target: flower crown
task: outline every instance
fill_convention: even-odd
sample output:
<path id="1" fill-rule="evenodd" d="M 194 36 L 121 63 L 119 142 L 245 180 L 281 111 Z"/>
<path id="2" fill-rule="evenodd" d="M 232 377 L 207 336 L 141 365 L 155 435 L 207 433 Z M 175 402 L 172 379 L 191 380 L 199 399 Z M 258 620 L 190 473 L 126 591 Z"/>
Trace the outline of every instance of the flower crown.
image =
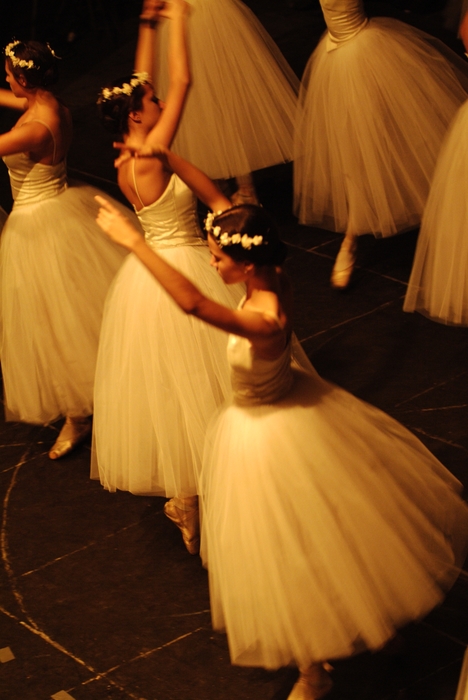
<path id="1" fill-rule="evenodd" d="M 150 81 L 150 75 L 146 72 L 141 72 L 137 73 L 134 73 L 130 81 L 125 83 L 121 87 L 117 86 L 112 88 L 104 87 L 101 91 L 99 97 L 99 101 L 105 101 L 110 100 L 114 97 L 122 94 L 130 96 L 135 88 L 141 85 L 148 84 Z"/>
<path id="2" fill-rule="evenodd" d="M 215 238 L 220 248 L 231 245 L 240 244 L 245 249 L 250 250 L 252 246 L 267 245 L 269 242 L 263 240 L 263 236 L 257 235 L 250 237 L 247 233 L 242 234 L 238 232 L 231 234 L 222 231 L 220 226 L 213 227 L 213 220 L 223 212 L 219 211 L 217 212 L 209 212 L 205 220 L 205 230 Z"/>
<path id="3" fill-rule="evenodd" d="M 19 67 L 23 69 L 34 69 L 38 70 L 39 67 L 35 65 L 33 60 L 27 60 L 18 58 L 13 50 L 15 47 L 21 43 L 23 43 L 18 40 L 14 40 L 5 47 L 4 52 L 5 56 L 10 59 L 10 60 L 14 68 Z M 48 43 L 46 45 L 50 52 L 54 58 L 59 58 L 55 53 Z"/>

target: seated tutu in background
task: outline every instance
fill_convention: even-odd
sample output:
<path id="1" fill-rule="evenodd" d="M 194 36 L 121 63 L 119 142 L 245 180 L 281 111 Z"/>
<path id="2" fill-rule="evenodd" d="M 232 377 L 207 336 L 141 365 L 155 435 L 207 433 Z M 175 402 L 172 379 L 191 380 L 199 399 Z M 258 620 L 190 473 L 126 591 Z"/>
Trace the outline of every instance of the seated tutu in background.
<path id="1" fill-rule="evenodd" d="M 6 419 L 46 424 L 66 415 L 66 421 L 49 455 L 53 459 L 61 457 L 82 441 L 91 431 L 89 416 L 93 411 L 93 389 L 98 340 L 105 297 L 110 283 L 123 260 L 122 252 L 104 237 L 95 222 L 96 206 L 94 197 L 99 191 L 81 183 L 68 184 L 65 159 L 71 141 L 72 127 L 69 110 L 52 94 L 51 87 L 57 76 L 56 59 L 51 47 L 35 42 L 12 41 L 5 49 L 7 80 L 12 91 L 0 90 L 0 105 L 24 111 L 13 130 L 0 136 L 0 153 L 9 169 L 14 205 L 2 233 L 0 267 L 0 291 L 2 324 L 1 357 L 4 382 Z"/>
<path id="2" fill-rule="evenodd" d="M 235 201 L 257 201 L 250 172 L 293 159 L 293 131 L 299 81 L 273 40 L 250 9 L 238 0 L 189 0 L 191 7 L 189 22 L 189 44 L 192 79 L 182 121 L 173 145 L 174 151 L 200 168 L 212 178 L 221 179 L 236 177 L 239 189 L 234 197 Z M 162 53 L 156 76 L 157 91 L 163 96 L 167 93 L 167 68 L 164 48 L 167 42 L 167 27 L 161 26 Z"/>
<path id="3" fill-rule="evenodd" d="M 366 18 L 361 0 L 320 0 L 328 30 L 309 60 L 302 81 L 296 127 L 296 155 L 294 173 L 295 211 L 301 223 L 346 233 L 333 270 L 332 285 L 343 289 L 349 283 L 356 256 L 357 236 L 371 232 L 375 237 L 386 237 L 417 226 L 420 222 L 441 143 L 449 124 L 458 108 L 466 98 L 468 89 L 468 65 L 441 42 L 414 28 L 392 18 Z"/>
<path id="4" fill-rule="evenodd" d="M 213 265 L 227 285 L 243 281 L 247 292 L 238 310 L 231 310 L 210 299 L 146 245 L 114 207 L 103 200 L 98 222 L 113 240 L 123 244 L 138 257 L 184 312 L 230 334 L 227 349 L 232 375 L 233 399 L 219 411 L 208 430 L 199 492 L 203 502 L 202 557 L 209 570 L 213 627 L 227 632 L 232 663 L 273 669 L 295 663 L 302 671 L 289 699 L 308 700 L 325 696 L 332 684 L 324 665 L 327 659 L 347 656 L 365 648 L 378 649 L 394 636 L 398 627 L 422 617 L 443 600 L 444 592 L 457 578 L 468 544 L 468 508 L 458 494 L 462 486 L 410 432 L 384 413 L 321 379 L 306 359 L 291 332 L 292 306 L 290 285 L 279 267 L 287 252 L 265 210 L 251 205 L 236 206 L 206 220 Z M 211 183 L 203 174 L 163 148 L 158 155 L 197 193 L 210 192 Z"/>
<path id="5" fill-rule="evenodd" d="M 450 128 L 440 153 L 420 231 L 411 275 L 403 309 L 408 312 L 417 311 L 436 321 L 449 324 L 468 326 L 468 201 L 467 192 L 468 180 L 468 102 L 464 102 Z M 460 28 L 460 34 L 468 52 L 468 2 Z"/>
<path id="6" fill-rule="evenodd" d="M 193 554 L 199 550 L 196 474 L 200 467 L 207 424 L 216 409 L 230 393 L 229 371 L 223 335 L 214 329 L 204 327 L 182 313 L 156 282 L 135 255 L 127 258 L 110 291 L 103 323 L 96 374 L 94 436 L 91 476 L 98 479 L 110 491 L 121 489 L 137 494 L 166 496 L 172 498 L 165 506 L 165 514 L 180 527 L 187 549 Z M 128 158 L 119 164 L 118 179 L 122 191 L 135 207 L 149 245 L 223 304 L 235 307 L 241 295 L 241 289 L 227 289 L 208 263 L 209 251 L 198 224 L 195 197 L 178 176 L 158 160 Z M 165 4 L 163 11 L 171 18 L 170 56 L 171 80 L 166 104 L 163 109 L 154 93 L 149 74 L 153 64 L 155 19 L 142 16 L 135 62 L 135 74 L 102 90 L 99 102 L 104 122 L 111 130 L 122 133 L 129 150 L 161 142 L 169 146 L 177 129 L 190 77 L 185 40 L 186 2 L 175 0 Z M 206 201 L 209 206 L 223 209 L 230 206 L 229 200 L 213 187 Z"/>

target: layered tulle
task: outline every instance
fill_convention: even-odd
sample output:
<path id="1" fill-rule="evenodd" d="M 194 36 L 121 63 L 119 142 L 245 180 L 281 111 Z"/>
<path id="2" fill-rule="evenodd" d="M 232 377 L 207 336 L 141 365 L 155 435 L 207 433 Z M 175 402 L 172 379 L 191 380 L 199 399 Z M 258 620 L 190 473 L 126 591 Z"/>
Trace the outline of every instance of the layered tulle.
<path id="1" fill-rule="evenodd" d="M 468 69 L 458 57 L 440 42 L 418 30 L 394 19 L 374 18 L 355 36 L 328 52 L 326 34 L 310 58 L 303 77 L 296 126 L 294 187 L 296 212 L 300 222 L 342 232 L 348 230 L 356 234 L 372 233 L 376 236 L 389 236 L 419 224 L 427 197 L 430 183 L 443 137 L 457 109 L 466 98 Z"/>
<path id="2" fill-rule="evenodd" d="M 409 431 L 388 416 L 319 378 L 315 373 L 295 369 L 295 386 L 286 398 L 269 405 L 249 407 L 232 404 L 221 410 L 208 433 L 200 489 L 203 499 L 203 531 L 202 554 L 209 571 L 213 627 L 226 630 L 233 663 L 271 668 L 293 664 L 304 667 L 312 662 L 349 655 L 362 648 L 377 649 L 393 636 L 396 628 L 427 613 L 443 599 L 443 591 L 454 582 L 468 542 L 468 509 L 457 493 L 462 486 Z"/>
<path id="3" fill-rule="evenodd" d="M 188 35 L 192 80 L 182 119 L 173 147 L 176 152 L 196 165 L 213 178 L 226 178 L 240 175 L 281 162 L 292 160 L 294 119 L 299 81 L 272 39 L 252 12 L 240 0 L 189 0 L 192 7 L 188 22 Z M 169 28 L 166 23 L 162 27 L 156 75 L 156 90 L 163 100 L 167 92 L 167 44 Z"/>
<path id="4" fill-rule="evenodd" d="M 84 416 L 93 413 L 93 386 L 99 334 L 105 298 L 110 284 L 124 258 L 124 251 L 106 238 L 95 222 L 98 206 L 93 197 L 102 193 L 87 185 L 76 183 L 60 194 L 29 204 L 14 207 L 2 232 L 0 273 L 2 330 L 1 353 L 7 419 L 38 423 L 50 422 L 64 415 Z M 131 216 L 127 209 L 114 202 Z"/>
<path id="5" fill-rule="evenodd" d="M 467 190 L 468 168 L 468 101 L 459 110 L 441 150 L 423 219 L 404 305 L 404 311 L 418 311 L 434 320 L 449 324 L 468 325 L 468 203 Z"/>
<path id="6" fill-rule="evenodd" d="M 125 262 L 110 291 L 103 323 L 96 376 L 94 434 L 94 443 L 91 476 L 100 479 L 103 486 L 110 491 L 121 489 L 137 494 L 176 496 L 189 496 L 197 493 L 196 474 L 200 467 L 207 425 L 214 412 L 230 394 L 230 379 L 226 353 L 226 338 L 225 334 L 182 312 L 143 265 L 132 254 Z M 182 245 L 158 249 L 158 253 L 190 279 L 209 297 L 231 307 L 236 305 L 241 293 L 239 287 L 227 287 L 209 263 L 210 255 L 206 245 Z"/>

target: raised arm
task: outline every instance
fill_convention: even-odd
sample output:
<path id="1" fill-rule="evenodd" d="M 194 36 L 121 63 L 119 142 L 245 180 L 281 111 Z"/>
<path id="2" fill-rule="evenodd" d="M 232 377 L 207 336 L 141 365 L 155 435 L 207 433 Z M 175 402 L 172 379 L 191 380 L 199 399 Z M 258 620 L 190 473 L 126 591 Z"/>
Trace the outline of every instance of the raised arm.
<path id="1" fill-rule="evenodd" d="M 173 140 L 177 130 L 190 82 L 190 73 L 188 56 L 186 22 L 189 6 L 184 0 L 169 0 L 160 14 L 170 19 L 168 56 L 169 86 L 165 105 L 159 121 L 146 138 L 146 143 L 150 145 L 162 144 L 169 147 Z"/>
<path id="2" fill-rule="evenodd" d="M 151 77 L 153 73 L 154 63 L 155 32 L 160 12 L 164 4 L 159 0 L 144 0 L 140 16 L 138 37 L 134 63 L 134 73 L 146 73 Z"/>
<path id="3" fill-rule="evenodd" d="M 110 238 L 135 254 L 185 313 L 196 316 L 207 323 L 220 329 L 253 340 L 277 339 L 283 332 L 274 320 L 257 312 L 244 310 L 233 310 L 219 304 L 204 296 L 197 287 L 150 248 L 129 220 L 104 198 L 97 195 L 96 199 L 101 206 L 97 219 L 97 222 Z"/>

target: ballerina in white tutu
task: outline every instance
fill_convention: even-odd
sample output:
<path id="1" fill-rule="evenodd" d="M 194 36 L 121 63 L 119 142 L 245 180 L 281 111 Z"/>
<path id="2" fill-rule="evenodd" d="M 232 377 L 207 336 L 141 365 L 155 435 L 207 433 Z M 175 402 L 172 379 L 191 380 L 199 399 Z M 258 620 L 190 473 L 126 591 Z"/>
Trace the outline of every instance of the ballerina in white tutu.
<path id="1" fill-rule="evenodd" d="M 394 636 L 399 627 L 426 614 L 444 598 L 444 592 L 457 577 L 468 543 L 468 507 L 458 495 L 462 486 L 410 432 L 386 414 L 321 379 L 298 348 L 291 330 L 292 307 L 290 285 L 279 267 L 287 254 L 274 225 L 261 207 L 239 205 L 207 219 L 211 264 L 227 284 L 245 282 L 247 293 L 236 311 L 211 300 L 146 244 L 113 206 L 101 198 L 98 222 L 113 240 L 131 250 L 184 312 L 230 334 L 227 351 L 232 374 L 233 398 L 219 412 L 208 431 L 199 491 L 203 506 L 201 557 L 208 566 L 213 626 L 227 632 L 232 663 L 273 669 L 295 663 L 302 671 L 289 700 L 310 700 L 324 696 L 332 685 L 324 664 L 327 659 L 347 656 L 365 648 L 379 649 Z M 212 185 L 206 176 L 164 148 L 155 149 L 157 156 L 199 194 L 207 197 Z"/>
<path id="2" fill-rule="evenodd" d="M 302 81 L 296 127 L 296 157 L 294 167 L 295 210 L 300 222 L 344 233 L 345 237 L 334 266 L 331 281 L 334 287 L 345 288 L 349 283 L 355 262 L 358 236 L 371 233 L 376 237 L 388 237 L 419 225 L 442 140 L 457 109 L 468 96 L 468 66 L 441 42 L 418 30 L 392 18 L 366 18 L 362 0 L 320 0 L 328 30 L 309 60 Z"/>
<path id="3" fill-rule="evenodd" d="M 6 419 L 46 425 L 65 415 L 67 420 L 48 455 L 54 460 L 68 453 L 91 432 L 89 417 L 93 410 L 93 385 L 99 333 L 105 297 L 110 283 L 123 259 L 122 251 L 110 243 L 95 224 L 96 206 L 94 197 L 98 190 L 80 183 L 68 184 L 65 160 L 72 136 L 70 111 L 54 96 L 51 87 L 57 78 L 57 59 L 51 47 L 35 42 L 12 41 L 5 50 L 7 80 L 11 90 L 0 90 L 0 105 L 23 112 L 14 128 L 0 136 L 0 154 L 8 167 L 14 199 L 14 207 L 4 227 L 1 240 L 0 281 L 1 316 L 2 320 L 1 357 L 4 382 Z"/>
<path id="4" fill-rule="evenodd" d="M 451 126 L 441 149 L 422 222 L 407 292 L 403 309 L 408 312 L 417 311 L 440 323 L 468 326 L 468 200 L 466 193 L 468 174 L 468 100 L 459 110 Z M 468 52 L 468 2 L 464 2 L 460 35 Z"/>
<path id="5" fill-rule="evenodd" d="M 120 488 L 136 494 L 167 496 L 165 514 L 180 527 L 187 549 L 193 554 L 199 550 L 196 472 L 200 469 L 206 427 L 213 413 L 230 393 L 229 371 L 222 333 L 203 327 L 181 313 L 135 256 L 129 256 L 115 280 L 108 297 L 101 335 L 96 376 L 94 424 L 94 446 L 91 472 L 110 492 Z M 119 164 L 118 183 L 136 210 L 148 242 L 177 268 L 194 280 L 209 294 L 228 306 L 235 306 L 241 295 L 241 289 L 227 290 L 214 271 L 208 267 L 209 251 L 198 225 L 195 196 L 177 176 L 159 160 L 130 158 Z M 155 97 L 149 74 L 153 63 L 155 20 L 142 19 L 135 62 L 135 74 L 102 90 L 99 102 L 105 123 L 115 132 L 123 133 L 126 146 L 136 148 L 161 142 L 169 146 L 177 129 L 190 79 L 185 38 L 187 4 L 181 0 L 164 3 L 163 11 L 171 20 L 169 52 L 171 79 L 166 104 Z M 220 208 L 230 207 L 230 201 L 213 188 L 206 203 Z"/>
<path id="6" fill-rule="evenodd" d="M 192 80 L 184 111 L 184 116 L 173 144 L 173 150 L 215 179 L 237 178 L 238 190 L 233 199 L 238 202 L 256 201 L 256 193 L 250 172 L 293 159 L 293 133 L 299 81 L 275 43 L 251 10 L 241 0 L 190 0 L 189 45 Z M 166 95 L 168 85 L 168 74 L 166 61 L 167 27 L 163 25 L 160 30 L 162 51 L 156 72 L 155 84 L 158 94 Z"/>

